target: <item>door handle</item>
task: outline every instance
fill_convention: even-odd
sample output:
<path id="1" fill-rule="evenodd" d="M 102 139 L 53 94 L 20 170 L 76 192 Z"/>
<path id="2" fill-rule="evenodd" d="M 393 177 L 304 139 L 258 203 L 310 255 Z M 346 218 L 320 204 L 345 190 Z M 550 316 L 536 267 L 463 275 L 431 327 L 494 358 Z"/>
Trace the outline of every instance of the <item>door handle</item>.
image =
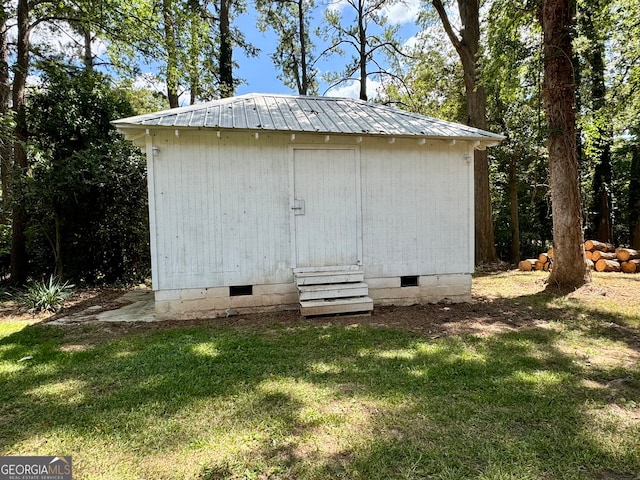
<path id="1" fill-rule="evenodd" d="M 305 204 L 304 200 L 294 199 L 294 203 L 292 207 L 291 208 L 294 212 L 295 215 L 304 215 L 305 213 Z"/>

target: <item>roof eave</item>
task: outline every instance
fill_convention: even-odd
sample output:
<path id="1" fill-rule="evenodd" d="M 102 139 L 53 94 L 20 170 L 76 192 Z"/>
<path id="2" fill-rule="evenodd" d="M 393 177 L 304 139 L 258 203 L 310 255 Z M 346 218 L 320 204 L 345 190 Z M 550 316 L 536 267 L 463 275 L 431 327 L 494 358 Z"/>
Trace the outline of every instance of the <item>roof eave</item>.
<path id="1" fill-rule="evenodd" d="M 242 128 L 244 129 L 210 126 L 187 126 L 153 125 L 133 123 L 126 122 L 127 118 L 110 122 L 115 126 L 117 130 L 129 136 L 128 132 L 132 130 L 142 131 L 151 130 L 190 130 L 194 131 L 201 130 L 207 130 L 224 132 L 277 134 L 286 135 L 323 135 L 336 136 L 394 138 L 435 140 L 448 141 L 469 141 L 474 142 L 478 141 L 489 147 L 498 145 L 507 137 L 487 131 L 488 135 L 446 136 L 419 134 L 388 133 L 384 132 L 342 132 L 322 131 L 269 129 L 261 128 Z"/>

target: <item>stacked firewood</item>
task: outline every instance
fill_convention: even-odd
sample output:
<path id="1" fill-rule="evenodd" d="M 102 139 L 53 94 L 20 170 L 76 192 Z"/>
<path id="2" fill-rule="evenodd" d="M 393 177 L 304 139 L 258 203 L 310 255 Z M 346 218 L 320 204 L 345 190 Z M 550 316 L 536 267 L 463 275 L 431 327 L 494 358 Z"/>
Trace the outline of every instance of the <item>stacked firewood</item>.
<path id="1" fill-rule="evenodd" d="M 613 244 L 591 240 L 587 240 L 584 245 L 586 262 L 590 269 L 600 272 L 616 272 L 633 273 L 640 272 L 640 250 L 636 250 L 622 247 L 616 248 Z M 547 252 L 541 253 L 537 259 L 526 259 L 519 262 L 518 269 L 522 271 L 542 270 L 549 271 L 552 269 L 553 261 L 553 250 L 551 247 Z"/>
<path id="2" fill-rule="evenodd" d="M 615 248 L 612 244 L 600 242 L 592 240 L 585 241 L 585 256 L 593 262 L 595 270 L 599 272 L 618 272 L 631 273 L 640 272 L 640 251 L 627 248 Z"/>
<path id="3" fill-rule="evenodd" d="M 541 271 L 550 271 L 552 267 L 553 261 L 553 248 L 551 248 L 546 252 L 544 252 L 539 255 L 538 258 L 531 259 L 527 259 L 520 261 L 518 265 L 518 269 L 522 271 L 532 271 L 536 270 Z"/>

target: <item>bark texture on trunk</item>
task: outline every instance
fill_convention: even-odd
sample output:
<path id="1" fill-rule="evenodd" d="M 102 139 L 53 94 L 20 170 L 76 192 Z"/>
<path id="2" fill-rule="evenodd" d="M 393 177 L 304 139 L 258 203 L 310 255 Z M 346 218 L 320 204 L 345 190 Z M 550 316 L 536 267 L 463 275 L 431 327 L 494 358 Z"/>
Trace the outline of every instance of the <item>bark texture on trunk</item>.
<path id="1" fill-rule="evenodd" d="M 177 108 L 179 105 L 178 82 L 178 53 L 176 41 L 175 21 L 172 0 L 163 0 L 162 5 L 162 10 L 164 26 L 165 45 L 167 56 L 167 70 L 166 74 L 167 90 L 167 95 L 170 108 Z"/>
<path id="2" fill-rule="evenodd" d="M 307 68 L 307 52 L 305 14 L 305 5 L 304 0 L 298 0 L 297 4 L 298 14 L 298 25 L 299 31 L 298 31 L 300 47 L 300 77 L 298 81 L 298 89 L 300 95 L 308 95 L 309 85 L 310 81 L 309 80 Z"/>
<path id="3" fill-rule="evenodd" d="M 554 267 L 549 279 L 549 286 L 564 289 L 577 288 L 589 282 L 585 260 L 583 244 L 581 199 L 580 199 L 575 131 L 575 89 L 572 65 L 572 48 L 571 27 L 573 23 L 574 8 L 571 0 L 542 0 L 540 15 L 544 36 L 544 74 L 543 99 L 548 125 L 548 147 L 553 223 L 554 255 Z"/>
<path id="4" fill-rule="evenodd" d="M 9 66 L 9 58 L 8 43 L 9 39 L 7 27 L 7 13 L 3 5 L 0 9 L 0 115 L 4 116 L 10 113 L 11 105 L 11 88 Z M 2 205 L 0 205 L 0 222 L 6 223 L 10 209 L 11 174 L 13 163 L 13 153 L 11 145 L 7 142 L 0 142 L 0 186 L 2 197 Z"/>
<path id="5" fill-rule="evenodd" d="M 94 67 L 93 63 L 92 42 L 93 39 L 89 25 L 83 25 L 82 30 L 84 42 L 83 61 L 85 68 L 88 72 L 92 72 Z"/>
<path id="6" fill-rule="evenodd" d="M 11 257 L 11 281 L 16 284 L 21 284 L 26 281 L 28 272 L 25 231 L 27 224 L 27 213 L 20 199 L 22 182 L 20 180 L 26 176 L 28 168 L 28 159 L 25 146 L 27 138 L 27 130 L 25 104 L 26 81 L 28 76 L 30 43 L 29 4 L 27 0 L 19 0 L 17 7 L 17 50 L 12 92 L 13 109 L 15 116 L 15 142 L 13 147 L 14 163 L 14 177 L 17 181 L 13 185 L 12 234 Z"/>
<path id="7" fill-rule="evenodd" d="M 638 144 L 632 146 L 632 156 L 630 176 L 628 213 L 629 219 L 630 241 L 630 246 L 634 249 L 640 250 L 640 145 Z"/>
<path id="8" fill-rule="evenodd" d="M 220 80 L 220 95 L 224 98 L 233 96 L 234 91 L 233 72 L 232 42 L 230 24 L 230 6 L 231 0 L 220 0 L 220 16 L 219 20 L 220 30 L 220 43 L 219 58 Z"/>
<path id="9" fill-rule="evenodd" d="M 359 96 L 360 100 L 368 101 L 367 90 L 367 59 L 366 30 L 364 20 L 364 16 L 365 2 L 361 0 L 358 4 L 358 24 L 359 46 L 358 44 L 360 59 L 360 91 Z"/>
<path id="10" fill-rule="evenodd" d="M 509 182 L 508 186 L 509 194 L 510 211 L 511 241 L 511 262 L 517 264 L 520 258 L 520 246 L 519 223 L 519 211 L 518 190 L 517 167 L 518 163 L 516 155 L 513 155 L 509 168 Z"/>
<path id="11" fill-rule="evenodd" d="M 440 18 L 446 33 L 460 57 L 463 69 L 466 96 L 468 119 L 467 123 L 471 126 L 482 129 L 486 129 L 486 93 L 481 81 L 481 73 L 478 68 L 479 45 L 481 32 L 479 15 L 480 5 L 479 0 L 458 0 L 458 7 L 462 23 L 464 27 L 458 36 L 451 25 L 445 8 L 441 0 L 433 0 L 432 3 Z M 475 224 L 475 256 L 476 264 L 496 261 L 497 257 L 495 245 L 490 190 L 488 159 L 486 150 L 476 150 L 474 154 Z"/>

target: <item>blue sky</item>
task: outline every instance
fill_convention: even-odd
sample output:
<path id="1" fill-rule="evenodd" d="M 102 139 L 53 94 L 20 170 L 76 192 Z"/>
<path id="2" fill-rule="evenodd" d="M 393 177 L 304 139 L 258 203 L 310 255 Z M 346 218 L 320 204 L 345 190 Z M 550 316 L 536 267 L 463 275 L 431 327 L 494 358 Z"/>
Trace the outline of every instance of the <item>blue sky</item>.
<path id="1" fill-rule="evenodd" d="M 254 93 L 297 93 L 290 90 L 277 78 L 278 73 L 269 55 L 275 50 L 277 38 L 273 31 L 260 32 L 256 26 L 256 13 L 252 2 L 248 1 L 248 11 L 234 19 L 234 25 L 243 32 L 247 41 L 260 49 L 260 56 L 247 58 L 239 48 L 234 51 L 234 59 L 240 67 L 233 73 L 244 82 L 236 89 L 236 94 Z M 47 44 L 50 51 L 67 55 L 74 50 L 79 51 L 83 43 L 65 24 L 55 24 L 42 24 L 32 33 L 32 43 L 37 44 Z M 412 42 L 419 30 L 415 23 L 421 0 L 398 0 L 385 12 L 389 23 L 400 27 L 400 43 Z M 311 22 L 312 32 L 319 26 L 327 9 L 332 8 L 341 12 L 345 22 L 354 21 L 353 9 L 347 5 L 347 0 L 316 0 L 317 5 L 313 12 Z M 154 66 L 141 61 L 142 75 L 135 80 L 134 85 L 149 88 L 154 88 L 165 94 L 166 88 L 162 81 L 156 80 Z M 326 57 L 317 63 L 320 72 L 341 72 L 352 55 L 353 51 L 347 51 L 344 58 L 336 55 Z M 359 90 L 359 82 L 354 81 L 332 89 L 327 95 L 352 97 L 357 98 Z M 106 44 L 98 39 L 94 43 L 94 54 L 103 57 L 106 49 Z M 316 48 L 316 54 L 328 46 L 313 34 L 312 40 Z M 377 82 L 369 78 L 368 83 L 369 96 L 373 96 Z M 319 94 L 324 95 L 328 87 L 319 77 L 320 83 Z M 187 104 L 189 96 L 188 92 L 183 92 L 180 103 Z M 31 82 L 36 85 L 40 78 L 34 73 Z"/>
<path id="2" fill-rule="evenodd" d="M 238 87 L 236 94 L 253 93 L 294 93 L 277 78 L 278 72 L 274 66 L 269 55 L 274 51 L 277 39 L 273 31 L 261 32 L 256 27 L 255 12 L 250 5 L 248 12 L 238 17 L 235 21 L 236 26 L 243 32 L 249 42 L 261 49 L 261 55 L 257 58 L 248 58 L 239 50 L 234 51 L 234 59 L 240 67 L 236 72 L 237 77 L 244 79 L 245 83 Z M 400 26 L 400 39 L 403 44 L 417 34 L 418 28 L 415 24 L 419 1 L 414 0 L 397 3 L 388 13 L 389 22 Z M 345 20 L 351 16 L 347 5 L 341 0 L 330 2 L 320 0 L 312 16 L 312 31 L 319 25 L 327 8 L 341 9 Z M 340 72 L 351 57 L 351 52 L 347 51 L 344 58 L 334 55 L 317 63 L 321 71 Z M 358 82 L 352 82 L 331 90 L 328 95 L 357 97 L 359 89 Z M 322 51 L 327 45 L 322 43 L 320 39 L 314 36 L 312 40 L 316 47 L 316 53 Z M 328 86 L 320 80 L 320 95 L 324 94 Z"/>

